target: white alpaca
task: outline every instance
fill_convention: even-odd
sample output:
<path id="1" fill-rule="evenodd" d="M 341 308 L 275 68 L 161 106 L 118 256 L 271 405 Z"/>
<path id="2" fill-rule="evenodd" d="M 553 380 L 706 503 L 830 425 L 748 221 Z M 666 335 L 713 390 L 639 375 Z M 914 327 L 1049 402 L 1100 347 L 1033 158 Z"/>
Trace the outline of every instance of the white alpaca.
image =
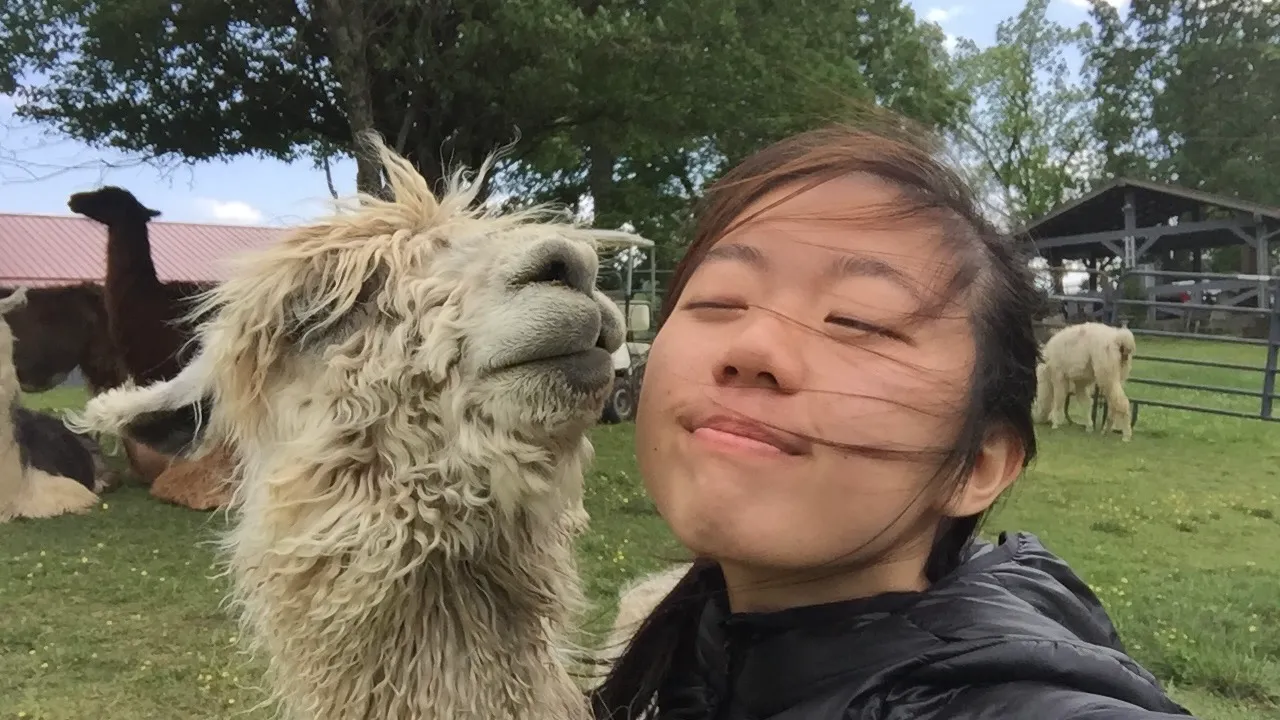
<path id="1" fill-rule="evenodd" d="M 572 622 L 582 602 L 572 540 L 586 525 L 581 484 L 593 451 L 585 433 L 599 416 L 612 381 L 611 353 L 624 341 L 621 312 L 596 288 L 596 239 L 615 234 L 577 227 L 542 209 L 512 212 L 472 207 L 479 185 L 455 173 L 439 199 L 410 164 L 378 145 L 395 200 L 364 198 L 345 212 L 295 230 L 274 247 L 246 256 L 202 304 L 201 355 L 170 382 L 100 394 L 71 424 L 83 431 L 119 432 L 133 417 L 211 399 L 203 441 L 228 443 L 238 460 L 231 529 L 223 540 L 245 635 L 269 659 L 269 686 L 287 717 L 311 720 L 582 720 L 590 716 L 587 700 L 569 672 Z"/>
<path id="2" fill-rule="evenodd" d="M 683 563 L 641 577 L 623 586 L 619 592 L 618 610 L 611 632 L 597 654 L 597 659 L 604 672 L 622 655 L 634 634 L 658 604 L 690 570 L 691 564 Z M 602 673 L 594 679 L 599 681 L 603 679 Z"/>
<path id="3" fill-rule="evenodd" d="M 1132 439 L 1130 404 L 1122 386 L 1130 374 L 1136 345 L 1133 333 L 1126 327 L 1116 328 L 1100 323 L 1090 322 L 1070 326 L 1053 335 L 1041 350 L 1044 360 L 1037 368 L 1037 391 L 1033 414 L 1037 422 L 1049 422 L 1055 430 L 1066 422 L 1065 408 L 1069 394 L 1075 396 L 1077 408 L 1088 408 L 1090 401 L 1089 389 L 1096 386 L 1108 405 L 1108 415 L 1102 430 L 1105 434 L 1118 426 L 1125 441 Z"/>
<path id="4" fill-rule="evenodd" d="M 35 414 L 19 407 L 20 385 L 13 362 L 14 338 L 4 315 L 26 303 L 26 289 L 20 289 L 0 301 L 0 524 L 18 518 L 47 518 L 69 513 L 83 513 L 95 505 L 99 497 L 93 491 L 75 479 L 51 473 L 33 465 L 32 448 L 21 446 L 18 423 L 25 422 Z M 68 459 L 87 461 L 88 481 L 93 482 L 94 466 L 88 450 L 77 443 L 72 443 L 71 451 L 83 456 Z M 35 439 L 40 442 L 56 442 L 66 439 L 39 434 Z"/>

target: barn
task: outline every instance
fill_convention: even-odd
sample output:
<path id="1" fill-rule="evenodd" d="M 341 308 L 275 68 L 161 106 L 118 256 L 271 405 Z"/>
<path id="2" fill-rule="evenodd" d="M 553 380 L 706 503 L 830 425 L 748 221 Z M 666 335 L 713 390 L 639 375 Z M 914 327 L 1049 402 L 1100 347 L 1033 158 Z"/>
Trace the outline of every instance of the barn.
<path id="1" fill-rule="evenodd" d="M 72 215 L 0 214 L 0 286 L 26 286 L 33 287 L 71 284 L 89 281 L 101 282 L 105 274 L 106 227 L 92 220 Z M 161 281 L 213 282 L 223 279 L 223 262 L 234 253 L 275 242 L 284 233 L 282 228 L 157 221 L 148 224 L 153 261 Z"/>
<path id="2" fill-rule="evenodd" d="M 87 282 L 102 283 L 106 270 L 107 228 L 100 223 L 78 215 L 48 215 L 0 213 L 0 288 L 68 286 Z M 216 282 L 225 278 L 226 261 L 237 253 L 276 242 L 283 234 L 284 228 L 157 221 L 147 223 L 151 254 L 160 281 Z M 80 384 L 82 379 L 78 368 L 65 378 L 68 384 Z"/>

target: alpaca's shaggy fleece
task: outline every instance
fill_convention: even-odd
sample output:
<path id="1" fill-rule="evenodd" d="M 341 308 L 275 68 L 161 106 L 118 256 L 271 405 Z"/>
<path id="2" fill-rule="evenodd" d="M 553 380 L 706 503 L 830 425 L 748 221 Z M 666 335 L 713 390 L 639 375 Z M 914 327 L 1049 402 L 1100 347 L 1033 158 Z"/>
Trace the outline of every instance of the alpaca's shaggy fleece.
<path id="1" fill-rule="evenodd" d="M 200 457 L 191 458 L 175 457 L 167 469 L 160 473 L 150 487 L 150 495 L 165 502 L 197 510 L 216 510 L 229 504 L 233 488 L 233 475 L 235 471 L 235 463 L 228 448 L 219 447 Z"/>
<path id="2" fill-rule="evenodd" d="M 55 517 L 67 514 L 85 514 L 98 502 L 98 496 L 73 479 L 62 476 L 50 474 L 36 468 L 27 468 L 21 489 L 8 506 L 8 510 L 0 509 L 0 522 L 18 518 L 39 519 Z"/>
<path id="3" fill-rule="evenodd" d="M 1068 396 L 1074 394 L 1078 408 L 1089 407 L 1089 389 L 1096 385 L 1108 404 L 1108 414 L 1102 430 L 1106 433 L 1119 426 L 1125 441 L 1132 439 L 1130 404 L 1122 386 L 1130 375 L 1136 344 L 1133 333 L 1126 327 L 1115 328 L 1101 323 L 1089 322 L 1070 326 L 1053 335 L 1042 348 L 1043 361 L 1037 368 L 1037 392 L 1032 414 L 1038 422 L 1049 422 L 1055 430 L 1067 422 L 1065 410 Z"/>
<path id="4" fill-rule="evenodd" d="M 109 332 L 101 284 L 86 282 L 75 285 L 27 288 L 25 305 L 7 314 L 6 319 L 15 338 L 14 362 L 23 391 L 30 393 L 44 392 L 62 383 L 73 370 L 79 367 L 90 395 L 120 383 L 124 378 Z M 0 297 L 9 296 L 14 288 L 0 287 Z"/>
<path id="5" fill-rule="evenodd" d="M 145 387 L 116 389 L 96 398 L 72 424 L 82 430 L 118 432 L 137 416 L 210 401 L 202 443 L 226 443 L 238 460 L 231 529 L 224 542 L 245 636 L 269 659 L 269 686 L 287 717 L 311 720 L 582 720 L 590 716 L 586 699 L 568 671 L 570 627 L 582 600 L 571 539 L 586 525 L 581 483 L 593 451 L 585 433 L 600 414 L 613 375 L 609 354 L 623 343 L 623 320 L 617 307 L 596 289 L 595 238 L 609 233 L 579 228 L 544 209 L 510 212 L 473 206 L 479 186 L 454 173 L 440 199 L 408 163 L 377 144 L 394 197 L 390 202 L 366 196 L 344 212 L 292 231 L 277 246 L 247 255 L 201 305 L 200 354 L 173 380 Z"/>
<path id="6" fill-rule="evenodd" d="M 25 289 L 20 289 L 0 301 L 0 522 L 6 521 L 17 515 L 17 501 L 27 495 L 25 471 L 13 424 L 11 408 L 18 402 L 20 385 L 13 361 L 14 339 L 8 323 L 4 321 L 3 315 L 19 307 L 25 302 Z"/>
<path id="7" fill-rule="evenodd" d="M 95 481 L 95 461 L 87 447 L 63 428 L 51 433 L 42 419 L 49 419 L 56 427 L 57 421 L 19 406 L 20 382 L 13 362 L 14 338 L 4 315 L 25 303 L 25 289 L 21 288 L 0 301 L 0 523 L 17 518 L 43 518 L 87 511 L 99 500 L 93 489 Z M 53 474 L 48 471 L 75 473 L 79 479 Z"/>

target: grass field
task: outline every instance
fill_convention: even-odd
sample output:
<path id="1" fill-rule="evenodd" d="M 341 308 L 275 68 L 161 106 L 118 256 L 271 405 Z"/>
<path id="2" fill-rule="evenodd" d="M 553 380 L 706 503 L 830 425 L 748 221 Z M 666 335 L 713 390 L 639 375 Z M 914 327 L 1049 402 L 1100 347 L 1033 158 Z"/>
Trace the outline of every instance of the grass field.
<path id="1" fill-rule="evenodd" d="M 988 523 L 987 534 L 1014 529 L 1032 530 L 1075 567 L 1107 603 L 1132 654 L 1164 681 L 1178 699 L 1206 720 L 1280 719 L 1280 425 L 1146 407 L 1129 445 L 1075 428 L 1043 432 L 1041 457 Z M 268 717 L 266 710 L 247 711 L 261 696 L 253 687 L 258 671 L 237 652 L 234 628 L 219 604 L 225 585 L 215 577 L 207 540 L 222 518 L 160 505 L 135 486 L 109 494 L 91 515 L 0 526 L 0 720 L 19 718 L 124 720 Z M 587 489 L 593 529 L 580 548 L 590 595 L 598 602 L 591 627 L 607 628 L 614 592 L 626 578 L 660 567 L 680 553 L 641 490 L 632 455 L 630 425 L 597 429 L 598 460 Z M 1259 387 L 1257 376 L 1139 361 L 1133 375 L 1241 388 Z M 1140 354 L 1190 356 L 1259 364 L 1258 348 L 1161 342 L 1140 338 Z M 1247 409 L 1257 401 L 1133 385 L 1130 396 Z M 34 406 L 70 406 L 82 400 L 74 390 L 29 397 Z"/>

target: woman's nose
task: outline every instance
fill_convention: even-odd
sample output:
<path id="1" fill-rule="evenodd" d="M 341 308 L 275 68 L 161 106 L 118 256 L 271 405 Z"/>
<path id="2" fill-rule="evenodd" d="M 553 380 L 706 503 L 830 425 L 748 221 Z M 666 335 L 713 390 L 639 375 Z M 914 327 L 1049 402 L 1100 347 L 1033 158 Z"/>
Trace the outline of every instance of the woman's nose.
<path id="1" fill-rule="evenodd" d="M 803 359 L 801 331 L 792 322 L 761 310 L 755 310 L 751 313 L 756 316 L 743 329 L 728 340 L 715 368 L 715 381 L 721 386 L 768 389 L 783 392 L 796 392 L 802 387 L 805 368 Z"/>

